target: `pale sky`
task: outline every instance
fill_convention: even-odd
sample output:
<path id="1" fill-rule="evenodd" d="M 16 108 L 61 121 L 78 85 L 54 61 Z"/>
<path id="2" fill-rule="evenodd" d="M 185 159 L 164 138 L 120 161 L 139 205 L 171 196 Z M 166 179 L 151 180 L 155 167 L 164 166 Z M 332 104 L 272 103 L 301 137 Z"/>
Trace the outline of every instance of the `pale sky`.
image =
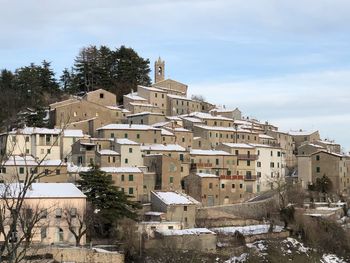
<path id="1" fill-rule="evenodd" d="M 282 130 L 297 129 L 319 129 L 322 137 L 334 139 L 350 151 L 350 140 L 347 133 L 350 128 L 350 113 L 349 109 L 350 95 L 350 1 L 346 0 L 210 0 L 128 0 L 124 1 L 112 0 L 107 1 L 71 0 L 52 1 L 48 0 L 0 0 L 0 68 L 14 69 L 32 62 L 39 63 L 44 59 L 52 62 L 53 67 L 59 76 L 63 68 L 72 66 L 74 58 L 81 47 L 92 45 L 106 45 L 113 48 L 123 45 L 134 48 L 142 57 L 149 58 L 153 68 L 153 61 L 159 56 L 166 60 L 166 76 L 188 84 L 190 94 L 202 94 L 208 101 L 230 107 L 239 107 L 245 116 L 252 116 L 262 121 L 266 120 L 280 126 Z"/>

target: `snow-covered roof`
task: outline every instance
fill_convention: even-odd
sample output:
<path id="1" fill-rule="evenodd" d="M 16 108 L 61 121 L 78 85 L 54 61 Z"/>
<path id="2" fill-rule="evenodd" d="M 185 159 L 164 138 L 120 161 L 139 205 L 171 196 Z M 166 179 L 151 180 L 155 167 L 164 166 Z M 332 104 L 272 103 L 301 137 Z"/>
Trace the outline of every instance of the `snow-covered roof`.
<path id="1" fill-rule="evenodd" d="M 101 167 L 100 170 L 107 173 L 142 173 L 142 171 L 137 167 Z"/>
<path id="2" fill-rule="evenodd" d="M 196 117 L 201 119 L 205 119 L 220 120 L 232 121 L 233 123 L 233 119 L 221 116 L 222 115 L 218 115 L 214 116 L 208 113 L 200 112 L 193 112 L 189 114 L 186 116 L 192 117 Z M 184 117 L 186 117 L 185 115 Z"/>
<path id="3" fill-rule="evenodd" d="M 59 159 L 55 159 L 57 160 L 43 160 L 40 164 L 40 166 L 55 166 L 55 167 L 64 165 L 65 167 L 65 164 Z"/>
<path id="4" fill-rule="evenodd" d="M 266 144 L 249 144 L 255 147 L 256 148 L 268 148 L 281 149 L 281 147 L 268 145 Z"/>
<path id="5" fill-rule="evenodd" d="M 144 215 L 155 216 L 159 216 L 165 214 L 164 212 L 149 211 L 149 212 L 144 213 Z"/>
<path id="6" fill-rule="evenodd" d="M 170 120 L 181 121 L 181 118 L 177 116 L 166 116 L 166 118 Z"/>
<path id="7" fill-rule="evenodd" d="M 140 88 L 151 91 L 160 92 L 165 93 L 165 91 L 154 87 L 149 87 L 138 85 L 138 88 Z"/>
<path id="8" fill-rule="evenodd" d="M 155 231 L 164 236 L 174 236 L 193 235 L 199 235 L 208 234 L 217 235 L 213 232 L 206 228 L 188 228 L 190 229 L 186 229 L 176 230 L 175 229 L 169 230 L 157 230 Z"/>
<path id="9" fill-rule="evenodd" d="M 32 158 L 34 157 L 29 155 L 27 156 L 20 156 L 16 155 L 14 156 L 10 156 L 3 164 L 3 165 L 8 166 L 34 166 L 38 165 L 38 164 L 34 158 Z"/>
<path id="10" fill-rule="evenodd" d="M 148 100 L 140 96 L 138 96 L 138 93 L 134 93 L 136 92 L 132 93 L 130 93 L 123 96 L 133 100 L 145 101 Z"/>
<path id="11" fill-rule="evenodd" d="M 50 129 L 46 128 L 30 127 L 24 127 L 26 128 L 16 130 L 12 130 L 12 131 L 8 133 L 12 135 L 17 134 L 29 135 L 36 134 L 52 134 L 57 135 L 63 131 L 60 129 Z"/>
<path id="12" fill-rule="evenodd" d="M 162 127 L 166 125 L 171 124 L 171 122 L 170 121 L 166 121 L 164 122 L 160 122 L 150 125 L 157 128 L 158 128 Z"/>
<path id="13" fill-rule="evenodd" d="M 201 119 L 193 117 L 183 117 L 183 119 L 193 123 L 202 123 L 203 121 Z"/>
<path id="14" fill-rule="evenodd" d="M 165 129 L 162 129 L 161 131 L 161 135 L 166 136 L 174 136 L 174 134 L 169 131 Z"/>
<path id="15" fill-rule="evenodd" d="M 136 124 L 110 124 L 106 125 L 97 129 L 98 130 L 161 130 L 159 129 L 148 125 Z"/>
<path id="16" fill-rule="evenodd" d="M 288 133 L 293 136 L 308 136 L 318 131 L 315 130 L 313 131 L 298 130 L 300 131 L 289 131 Z"/>
<path id="17" fill-rule="evenodd" d="M 219 176 L 214 174 L 202 173 L 196 173 L 197 176 L 204 178 L 219 178 Z"/>
<path id="18" fill-rule="evenodd" d="M 97 152 L 101 155 L 119 155 L 119 153 L 115 151 L 107 149 L 103 149 Z"/>
<path id="19" fill-rule="evenodd" d="M 210 126 L 199 124 L 201 125 L 194 125 L 194 127 L 197 127 L 202 128 L 207 130 L 220 131 L 237 132 L 235 131 L 240 132 L 252 134 L 257 134 L 256 132 L 248 130 L 240 129 L 241 128 L 235 129 L 234 127 L 230 127 L 214 126 Z"/>
<path id="20" fill-rule="evenodd" d="M 165 144 L 167 145 L 161 144 L 153 144 L 151 145 L 145 145 L 141 146 L 141 150 L 144 151 L 179 151 L 183 152 L 187 150 L 183 147 L 177 144 Z"/>
<path id="21" fill-rule="evenodd" d="M 193 132 L 189 130 L 181 127 L 179 127 L 171 129 L 175 132 Z"/>
<path id="22" fill-rule="evenodd" d="M 269 232 L 270 226 L 269 224 L 263 224 L 261 225 L 250 225 L 246 226 L 230 227 L 224 227 L 212 228 L 211 230 L 217 233 L 219 233 L 229 235 L 233 234 L 237 231 L 244 235 L 245 236 L 253 235 L 264 234 Z M 276 225 L 274 226 L 273 227 L 273 232 L 282 232 L 284 227 Z"/>
<path id="23" fill-rule="evenodd" d="M 73 173 L 88 172 L 91 168 L 87 166 L 79 166 L 72 164 L 74 163 L 70 163 L 68 164 L 67 165 L 67 169 L 68 173 Z"/>
<path id="24" fill-rule="evenodd" d="M 28 198 L 87 198 L 74 184 L 70 183 L 32 183 L 30 190 L 29 188 L 25 197 Z M 9 185 L 0 184 L 0 194 L 6 193 L 10 197 L 15 195 L 19 193 L 23 188 L 23 184 L 14 183 Z"/>
<path id="25" fill-rule="evenodd" d="M 119 138 L 121 139 L 117 138 L 119 139 L 115 139 L 115 142 L 118 144 L 133 145 L 138 145 L 139 143 L 133 141 L 125 138 Z"/>
<path id="26" fill-rule="evenodd" d="M 113 110 L 123 110 L 118 106 L 114 105 L 110 105 L 105 107 Z"/>
<path id="27" fill-rule="evenodd" d="M 231 148 L 253 148 L 255 147 L 251 145 L 246 143 L 222 143 L 222 144 Z"/>
<path id="28" fill-rule="evenodd" d="M 191 205 L 195 204 L 196 205 L 200 203 L 193 198 L 185 194 L 179 192 L 165 191 L 151 191 L 154 195 L 158 197 L 161 201 L 168 205 Z"/>
<path id="29" fill-rule="evenodd" d="M 192 149 L 190 152 L 191 155 L 233 155 L 229 153 L 221 150 L 206 150 L 196 149 Z"/>
<path id="30" fill-rule="evenodd" d="M 141 103 L 131 102 L 128 104 L 135 106 L 141 106 L 153 108 L 159 108 L 157 106 L 147 103 Z"/>
<path id="31" fill-rule="evenodd" d="M 160 115 L 164 116 L 165 115 L 161 113 L 157 113 L 145 111 L 146 112 L 142 112 L 128 115 L 127 117 L 129 118 L 130 117 L 134 117 L 148 115 L 155 115 L 159 116 Z"/>
<path id="32" fill-rule="evenodd" d="M 189 101 L 193 101 L 193 100 L 184 96 L 182 96 L 171 94 L 167 94 L 167 97 L 175 99 L 177 99 Z"/>
<path id="33" fill-rule="evenodd" d="M 81 130 L 69 129 L 67 129 L 63 131 L 63 135 L 66 137 L 84 137 L 83 131 Z"/>
<path id="34" fill-rule="evenodd" d="M 275 138 L 271 136 L 264 134 L 259 134 L 259 138 L 266 139 L 270 139 L 275 140 Z"/>

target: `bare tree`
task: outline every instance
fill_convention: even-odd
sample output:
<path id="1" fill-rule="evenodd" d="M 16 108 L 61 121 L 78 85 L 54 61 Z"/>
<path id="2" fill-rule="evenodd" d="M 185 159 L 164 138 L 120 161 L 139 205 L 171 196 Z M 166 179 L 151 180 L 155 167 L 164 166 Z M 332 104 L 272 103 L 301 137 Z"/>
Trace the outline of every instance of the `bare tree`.
<path id="1" fill-rule="evenodd" d="M 76 242 L 76 246 L 80 246 L 81 244 L 81 239 L 85 236 L 87 235 L 88 231 L 89 231 L 93 221 L 93 212 L 91 206 L 87 205 L 84 209 L 80 211 L 68 204 L 64 209 L 64 219 L 66 222 L 68 226 L 69 231 L 71 232 L 74 237 Z"/>
<path id="2" fill-rule="evenodd" d="M 27 196 L 32 189 L 32 185 L 42 178 L 54 175 L 54 171 L 63 164 L 59 164 L 50 171 L 41 169 L 42 165 L 48 154 L 57 143 L 65 130 L 61 129 L 57 136 L 47 145 L 49 150 L 40 160 L 36 160 L 32 157 L 28 157 L 25 150 L 20 148 L 17 142 L 20 137 L 25 135 L 19 133 L 8 135 L 12 137 L 6 139 L 6 147 L 4 147 L 0 158 L 1 181 L 0 188 L 0 235 L 1 239 L 0 254 L 0 262 L 21 262 L 25 259 L 32 244 L 33 238 L 43 222 L 43 210 L 37 205 L 34 207 L 27 203 Z M 6 161 L 11 162 L 12 171 L 6 170 Z M 12 155 L 16 150 L 17 156 Z M 50 207 L 45 212 L 46 215 Z"/>

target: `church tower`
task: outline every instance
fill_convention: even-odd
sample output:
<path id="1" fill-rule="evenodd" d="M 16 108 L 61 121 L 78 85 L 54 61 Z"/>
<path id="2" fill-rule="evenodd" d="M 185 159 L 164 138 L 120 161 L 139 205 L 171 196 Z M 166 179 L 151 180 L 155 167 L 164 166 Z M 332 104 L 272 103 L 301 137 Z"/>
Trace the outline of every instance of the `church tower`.
<path id="1" fill-rule="evenodd" d="M 154 73 L 155 71 L 154 83 L 160 82 L 160 81 L 164 80 L 164 74 L 165 66 L 165 62 L 159 57 L 157 61 L 155 62 Z"/>

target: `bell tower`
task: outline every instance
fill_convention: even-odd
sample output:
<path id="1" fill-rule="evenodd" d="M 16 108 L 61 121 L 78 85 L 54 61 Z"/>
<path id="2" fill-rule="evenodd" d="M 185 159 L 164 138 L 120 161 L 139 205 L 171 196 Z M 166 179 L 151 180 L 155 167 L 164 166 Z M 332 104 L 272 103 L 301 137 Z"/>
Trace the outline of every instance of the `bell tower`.
<path id="1" fill-rule="evenodd" d="M 164 74 L 165 66 L 165 62 L 159 57 L 157 61 L 155 63 L 154 71 L 155 75 L 154 79 L 154 83 L 160 82 L 160 81 L 164 80 Z"/>

